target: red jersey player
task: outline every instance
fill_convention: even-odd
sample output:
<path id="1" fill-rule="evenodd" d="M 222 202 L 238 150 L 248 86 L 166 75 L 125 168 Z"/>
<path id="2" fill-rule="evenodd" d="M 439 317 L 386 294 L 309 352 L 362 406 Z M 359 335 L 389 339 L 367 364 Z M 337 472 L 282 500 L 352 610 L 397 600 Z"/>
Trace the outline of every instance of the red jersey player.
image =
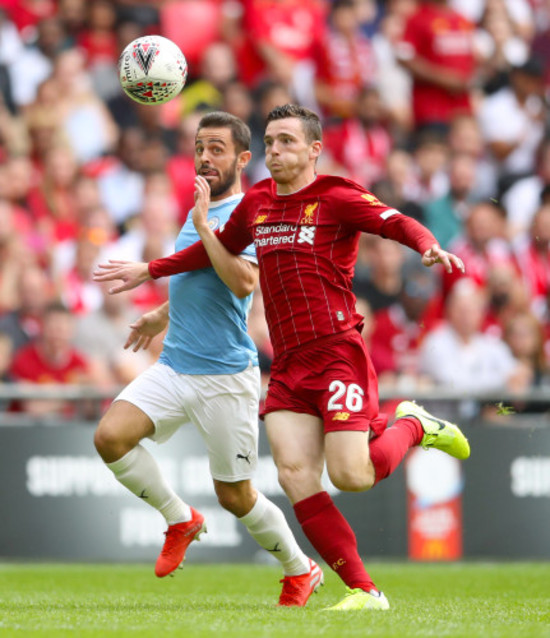
<path id="1" fill-rule="evenodd" d="M 320 120 L 316 114 L 298 105 L 277 106 L 268 116 L 265 134 L 266 164 L 273 177 L 252 186 L 219 234 L 201 235 L 209 244 L 217 238 L 230 252 L 237 253 L 254 240 L 260 269 L 260 280 L 274 356 L 264 411 L 266 429 L 281 484 L 292 503 L 304 533 L 329 566 L 337 572 L 349 589 L 344 599 L 329 609 L 389 609 L 389 604 L 363 566 L 352 529 L 322 486 L 321 477 L 325 462 L 332 483 L 342 491 L 365 491 L 388 476 L 397 466 L 411 446 L 437 447 L 460 459 L 469 457 L 469 444 L 457 426 L 435 418 L 411 401 L 399 403 L 394 424 L 386 429 L 387 417 L 379 414 L 377 380 L 360 331 L 362 318 L 356 311 L 351 284 L 360 231 L 378 234 L 398 241 L 420 252 L 425 266 L 442 263 L 447 270 L 464 268 L 459 258 L 441 249 L 432 234 L 416 221 L 381 203 L 365 189 L 344 178 L 316 175 L 314 167 L 322 149 Z M 122 279 L 123 283 L 111 288 L 112 293 L 132 288 L 149 278 L 209 266 L 205 249 L 199 242 L 182 252 L 147 264 L 116 262 L 103 265 L 94 278 L 98 280 Z M 207 219 L 201 222 L 206 233 Z"/>

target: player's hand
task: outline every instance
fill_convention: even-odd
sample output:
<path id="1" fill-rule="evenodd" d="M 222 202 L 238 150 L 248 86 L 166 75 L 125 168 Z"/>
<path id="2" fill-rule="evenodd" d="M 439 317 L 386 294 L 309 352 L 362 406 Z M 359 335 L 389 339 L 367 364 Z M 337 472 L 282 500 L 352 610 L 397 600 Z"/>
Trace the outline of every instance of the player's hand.
<path id="1" fill-rule="evenodd" d="M 208 182 L 203 176 L 197 175 L 195 179 L 195 186 L 194 197 L 195 205 L 192 212 L 192 219 L 196 229 L 200 233 L 201 228 L 209 227 L 207 219 L 208 213 L 208 208 L 210 201 L 210 186 Z"/>
<path id="2" fill-rule="evenodd" d="M 99 282 L 115 280 L 120 280 L 124 283 L 114 286 L 109 289 L 109 294 L 114 294 L 135 288 L 144 282 L 151 278 L 148 268 L 148 264 L 144 262 L 133 262 L 121 260 L 109 260 L 108 263 L 99 264 L 93 274 L 93 280 Z"/>
<path id="3" fill-rule="evenodd" d="M 465 272 L 465 268 L 461 259 L 455 255 L 444 250 L 437 244 L 435 244 L 422 255 L 422 264 L 429 267 L 440 262 L 448 273 L 453 272 L 453 267 L 455 267 L 463 273 Z"/>
<path id="4" fill-rule="evenodd" d="M 137 352 L 141 349 L 146 350 L 149 346 L 153 338 L 164 330 L 168 322 L 166 314 L 153 310 L 145 314 L 130 325 L 131 331 L 124 345 L 124 349 L 132 348 L 133 352 Z"/>

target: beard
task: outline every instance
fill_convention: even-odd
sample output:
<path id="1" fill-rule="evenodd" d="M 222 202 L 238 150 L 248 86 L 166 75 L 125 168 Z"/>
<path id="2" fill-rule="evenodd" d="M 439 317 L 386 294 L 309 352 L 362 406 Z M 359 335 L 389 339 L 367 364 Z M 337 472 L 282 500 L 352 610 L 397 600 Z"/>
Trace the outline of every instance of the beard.
<path id="1" fill-rule="evenodd" d="M 224 174 L 219 173 L 220 180 L 218 183 L 210 185 L 211 191 L 211 196 L 216 197 L 220 196 L 227 191 L 234 185 L 237 180 L 237 160 L 236 158 L 233 164 Z"/>

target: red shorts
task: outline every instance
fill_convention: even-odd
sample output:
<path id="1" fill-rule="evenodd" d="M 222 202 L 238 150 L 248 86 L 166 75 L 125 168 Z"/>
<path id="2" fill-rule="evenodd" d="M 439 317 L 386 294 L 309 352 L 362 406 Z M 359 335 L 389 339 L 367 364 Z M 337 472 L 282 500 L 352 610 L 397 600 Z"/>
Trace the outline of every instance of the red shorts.
<path id="1" fill-rule="evenodd" d="M 268 390 L 261 416 L 274 411 L 285 410 L 317 416 L 323 420 L 325 432 L 346 430 L 371 431 L 371 436 L 378 436 L 386 427 L 389 416 L 379 413 L 378 390 L 377 378 L 363 339 L 357 330 L 352 330 L 322 338 L 282 356 L 273 362 Z"/>

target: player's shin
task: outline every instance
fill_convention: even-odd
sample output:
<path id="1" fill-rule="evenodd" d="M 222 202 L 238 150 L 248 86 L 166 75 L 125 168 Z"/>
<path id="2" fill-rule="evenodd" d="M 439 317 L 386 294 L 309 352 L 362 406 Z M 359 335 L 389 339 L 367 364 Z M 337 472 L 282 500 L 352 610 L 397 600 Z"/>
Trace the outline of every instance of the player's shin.
<path id="1" fill-rule="evenodd" d="M 151 454 L 142 445 L 138 445 L 119 460 L 106 464 L 118 481 L 139 498 L 152 507 L 158 510 L 164 517 L 168 525 L 191 520 L 191 511 L 189 505 L 183 502 L 166 482 L 160 471 L 157 463 Z"/>
<path id="2" fill-rule="evenodd" d="M 338 575 L 350 589 L 358 588 L 368 591 L 377 589 L 372 580 L 366 571 L 358 552 L 355 534 L 344 517 L 335 505 L 328 493 L 323 491 L 297 502 L 294 506 L 295 514 L 306 536 L 317 551 L 326 562 Z"/>
<path id="3" fill-rule="evenodd" d="M 262 494 L 258 492 L 257 500 L 252 509 L 244 516 L 237 519 L 245 526 L 250 534 L 259 545 L 266 550 L 280 562 L 286 575 L 298 575 L 310 572 L 309 559 L 300 548 L 281 510 Z"/>
<path id="4" fill-rule="evenodd" d="M 312 594 L 316 592 L 324 582 L 324 577 L 321 568 L 304 554 L 298 545 L 290 528 L 281 510 L 264 496 L 258 492 L 257 499 L 251 511 L 239 519 L 247 528 L 252 537 L 281 563 L 285 576 L 281 581 L 282 585 L 278 606 L 287 607 L 302 607 L 306 605 Z"/>

